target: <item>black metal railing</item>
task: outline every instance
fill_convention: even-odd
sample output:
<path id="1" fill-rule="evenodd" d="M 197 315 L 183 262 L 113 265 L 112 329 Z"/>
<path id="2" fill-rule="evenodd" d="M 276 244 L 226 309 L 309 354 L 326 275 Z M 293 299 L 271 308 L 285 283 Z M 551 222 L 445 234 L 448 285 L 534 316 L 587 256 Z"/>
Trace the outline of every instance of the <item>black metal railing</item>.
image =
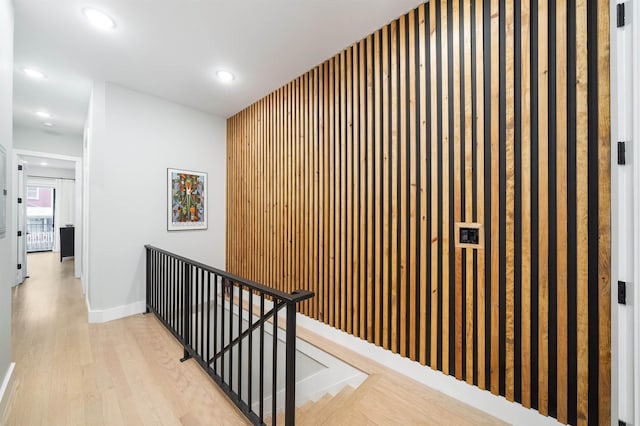
<path id="1" fill-rule="evenodd" d="M 296 317 L 296 304 L 314 296 L 313 292 L 301 291 L 287 294 L 155 247 L 146 244 L 146 276 L 147 312 L 152 312 L 184 346 L 184 356 L 181 361 L 194 358 L 253 424 L 264 424 L 266 414 L 270 410 L 272 425 L 276 425 L 278 410 L 284 408 L 286 426 L 295 425 Z M 286 326 L 284 343 L 278 336 L 278 314 L 282 309 L 286 309 Z M 284 375 L 280 364 L 283 344 L 284 348 Z M 278 396 L 284 389 L 284 398 Z"/>

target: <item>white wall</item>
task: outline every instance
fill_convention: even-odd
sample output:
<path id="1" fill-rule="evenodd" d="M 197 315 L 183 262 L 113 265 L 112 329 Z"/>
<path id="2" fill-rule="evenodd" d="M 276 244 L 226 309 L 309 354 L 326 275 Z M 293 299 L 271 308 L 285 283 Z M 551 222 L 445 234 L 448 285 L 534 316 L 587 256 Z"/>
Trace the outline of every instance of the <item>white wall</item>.
<path id="1" fill-rule="evenodd" d="M 62 135 L 40 129 L 17 126 L 14 127 L 14 148 L 17 149 L 79 157 L 82 157 L 82 135 L 72 136 L 74 135 Z"/>
<path id="2" fill-rule="evenodd" d="M 11 169 L 12 149 L 12 86 L 13 64 L 13 3 L 9 0 L 0 0 L 0 142 L 7 152 L 7 177 L 8 181 L 7 230 L 5 237 L 0 239 L 0 415 L 2 415 L 4 406 L 8 395 L 3 395 L 3 386 L 10 370 L 11 360 L 11 288 L 14 280 L 16 252 L 15 247 L 15 240 L 12 236 L 13 205 L 11 201 L 14 197 L 11 181 L 12 177 Z"/>
<path id="3" fill-rule="evenodd" d="M 98 83 L 93 90 L 88 123 L 88 176 L 85 176 L 89 192 L 88 227 L 89 232 L 88 297 L 91 320 L 97 321 L 115 318 L 144 310 L 145 296 L 145 254 L 144 245 L 148 243 L 222 269 L 225 263 L 226 143 L 226 120 L 221 118 L 110 83 Z M 166 219 L 167 187 L 166 180 L 167 168 L 178 168 L 207 172 L 209 185 L 208 193 L 209 201 L 208 230 L 167 232 Z"/>

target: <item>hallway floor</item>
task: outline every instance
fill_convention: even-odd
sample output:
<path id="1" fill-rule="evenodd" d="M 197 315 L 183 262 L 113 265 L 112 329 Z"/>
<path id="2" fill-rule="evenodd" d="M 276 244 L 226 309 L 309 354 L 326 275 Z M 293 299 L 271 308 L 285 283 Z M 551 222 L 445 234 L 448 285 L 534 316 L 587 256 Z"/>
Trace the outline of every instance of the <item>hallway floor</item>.
<path id="1" fill-rule="evenodd" d="M 5 419 L 0 423 L 10 425 L 181 425 L 244 425 L 249 423 L 195 362 L 179 363 L 183 349 L 152 315 L 138 315 L 102 324 L 88 324 L 86 304 L 79 280 L 73 277 L 73 261 L 60 262 L 58 253 L 37 253 L 28 256 L 30 279 L 12 291 L 12 326 L 13 358 L 16 362 L 16 381 Z"/>
<path id="2" fill-rule="evenodd" d="M 249 423 L 194 361 L 179 363 L 183 348 L 152 315 L 137 315 L 102 324 L 88 324 L 86 304 L 79 280 L 73 277 L 73 260 L 60 263 L 58 253 L 33 253 L 28 257 L 30 278 L 12 291 L 12 326 L 13 358 L 16 362 L 15 382 L 5 418 L 0 420 L 1 425 L 244 425 Z M 365 383 L 345 401 L 339 403 L 338 399 L 310 417 L 303 406 L 299 412 L 299 424 L 314 425 L 351 425 L 440 424 L 455 425 L 502 424 L 497 419 L 413 381 L 324 338 L 299 328 L 299 337 L 327 351 L 371 375 Z"/>

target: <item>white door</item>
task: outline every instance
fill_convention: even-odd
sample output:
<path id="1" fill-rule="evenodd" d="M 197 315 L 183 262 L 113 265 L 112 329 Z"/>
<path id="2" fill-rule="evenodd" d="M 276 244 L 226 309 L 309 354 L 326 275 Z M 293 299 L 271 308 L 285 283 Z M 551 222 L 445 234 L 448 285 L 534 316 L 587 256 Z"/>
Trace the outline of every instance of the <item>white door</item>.
<path id="1" fill-rule="evenodd" d="M 16 280 L 17 284 L 23 283 L 27 276 L 26 234 L 26 188 L 26 172 L 24 163 L 23 164 L 18 165 L 18 186 L 17 184 L 18 194 L 17 213 L 16 217 L 18 234 L 17 243 L 17 263 L 18 267 Z"/>
<path id="2" fill-rule="evenodd" d="M 640 47 L 640 9 L 633 1 L 619 1 L 611 3 L 611 113 L 612 161 L 611 185 L 612 197 L 612 354 L 612 424 L 617 424 L 619 420 L 629 424 L 640 424 L 640 314 L 639 310 L 640 296 L 638 289 L 640 282 L 640 224 L 640 153 L 638 149 L 640 140 L 640 59 L 636 53 Z M 624 4 L 624 23 L 617 24 L 617 2 Z M 626 303 L 618 303 L 619 286 L 626 289 Z M 619 160 L 618 151 L 621 147 L 625 161 Z"/>

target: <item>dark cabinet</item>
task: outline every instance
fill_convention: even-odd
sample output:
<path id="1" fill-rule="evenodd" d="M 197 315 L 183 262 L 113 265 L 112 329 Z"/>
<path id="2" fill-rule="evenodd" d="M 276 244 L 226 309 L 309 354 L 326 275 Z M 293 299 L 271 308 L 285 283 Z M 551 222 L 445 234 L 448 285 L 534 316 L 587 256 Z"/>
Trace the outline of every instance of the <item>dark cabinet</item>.
<path id="1" fill-rule="evenodd" d="M 74 257 L 74 226 L 68 226 L 66 227 L 60 227 L 60 262 L 65 257 Z"/>

